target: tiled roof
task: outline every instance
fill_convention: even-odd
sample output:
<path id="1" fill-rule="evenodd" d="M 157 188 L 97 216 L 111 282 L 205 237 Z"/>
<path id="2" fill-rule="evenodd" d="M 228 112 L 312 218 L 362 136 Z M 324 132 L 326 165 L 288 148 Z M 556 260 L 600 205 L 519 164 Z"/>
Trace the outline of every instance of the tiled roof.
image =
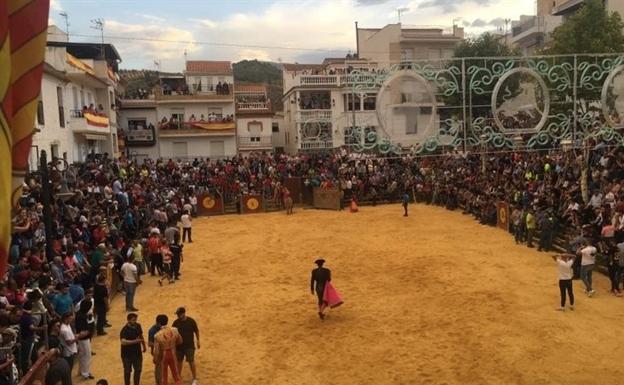
<path id="1" fill-rule="evenodd" d="M 266 93 L 267 90 L 265 85 L 263 84 L 254 84 L 250 83 L 248 84 L 236 84 L 235 87 L 235 93 Z"/>
<path id="2" fill-rule="evenodd" d="M 187 61 L 186 66 L 186 71 L 189 72 L 208 74 L 231 75 L 232 71 L 231 63 L 228 61 Z"/>

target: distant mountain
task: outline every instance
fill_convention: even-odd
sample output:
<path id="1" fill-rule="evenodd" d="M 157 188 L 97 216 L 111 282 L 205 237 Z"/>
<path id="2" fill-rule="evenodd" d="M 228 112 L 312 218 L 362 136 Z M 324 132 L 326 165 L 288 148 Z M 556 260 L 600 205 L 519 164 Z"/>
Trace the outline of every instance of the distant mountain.
<path id="1" fill-rule="evenodd" d="M 255 83 L 278 84 L 282 84 L 282 74 L 281 65 L 278 63 L 266 62 L 255 60 L 244 60 L 233 64 L 234 79 L 236 83 Z"/>

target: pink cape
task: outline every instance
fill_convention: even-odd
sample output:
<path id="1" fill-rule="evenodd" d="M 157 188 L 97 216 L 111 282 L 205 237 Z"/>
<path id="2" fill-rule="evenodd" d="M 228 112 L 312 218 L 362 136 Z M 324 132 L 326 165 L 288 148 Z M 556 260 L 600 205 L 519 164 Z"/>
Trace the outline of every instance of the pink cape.
<path id="1" fill-rule="evenodd" d="M 331 308 L 339 307 L 343 302 L 339 294 L 329 281 L 325 285 L 323 296 L 323 303 Z"/>

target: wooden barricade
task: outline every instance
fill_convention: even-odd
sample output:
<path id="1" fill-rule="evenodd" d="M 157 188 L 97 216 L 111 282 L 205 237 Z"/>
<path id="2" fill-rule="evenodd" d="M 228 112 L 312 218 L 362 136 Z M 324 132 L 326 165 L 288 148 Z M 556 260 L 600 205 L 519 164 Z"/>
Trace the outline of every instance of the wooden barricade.
<path id="1" fill-rule="evenodd" d="M 506 202 L 497 202 L 497 226 L 502 229 L 509 231 L 510 227 L 510 221 L 509 204 Z"/>
<path id="2" fill-rule="evenodd" d="M 302 193 L 303 189 L 303 183 L 302 178 L 298 177 L 294 177 L 292 178 L 285 178 L 283 184 L 290 192 L 292 200 L 293 198 L 293 203 L 299 204 L 303 202 L 303 197 Z"/>
<path id="3" fill-rule="evenodd" d="M 47 353 L 39 357 L 26 374 L 22 378 L 19 382 L 19 385 L 37 385 L 44 384 L 48 366 L 48 362 L 50 361 L 52 355 L 49 351 Z"/>
<path id="4" fill-rule="evenodd" d="M 263 197 L 260 195 L 243 195 L 241 198 L 242 205 L 241 206 L 243 214 L 248 214 L 259 213 L 264 212 Z"/>
<path id="5" fill-rule="evenodd" d="M 313 191 L 313 200 L 315 208 L 337 210 L 341 209 L 340 208 L 341 191 L 338 188 L 330 189 L 318 187 L 315 187 Z"/>
<path id="6" fill-rule="evenodd" d="M 205 194 L 198 197 L 197 216 L 205 216 L 224 215 L 224 205 L 222 196 L 218 195 L 213 195 Z"/>

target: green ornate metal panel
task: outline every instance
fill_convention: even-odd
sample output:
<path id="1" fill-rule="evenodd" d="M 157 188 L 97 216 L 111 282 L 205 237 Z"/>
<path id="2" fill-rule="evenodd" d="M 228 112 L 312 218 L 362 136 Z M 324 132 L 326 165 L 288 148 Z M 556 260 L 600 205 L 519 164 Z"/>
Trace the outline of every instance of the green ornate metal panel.
<path id="1" fill-rule="evenodd" d="M 468 152 L 473 151 L 521 150 L 545 148 L 557 148 L 564 145 L 577 146 L 590 139 L 624 146 L 624 54 L 608 55 L 579 55 L 509 58 L 472 58 L 403 63 L 378 72 L 352 72 L 349 76 L 351 92 L 360 94 L 372 90 L 377 91 L 376 131 L 366 131 L 360 127 L 350 128 L 347 134 L 352 147 L 357 151 L 378 151 L 385 154 L 410 152 L 421 154 L 455 150 Z"/>

